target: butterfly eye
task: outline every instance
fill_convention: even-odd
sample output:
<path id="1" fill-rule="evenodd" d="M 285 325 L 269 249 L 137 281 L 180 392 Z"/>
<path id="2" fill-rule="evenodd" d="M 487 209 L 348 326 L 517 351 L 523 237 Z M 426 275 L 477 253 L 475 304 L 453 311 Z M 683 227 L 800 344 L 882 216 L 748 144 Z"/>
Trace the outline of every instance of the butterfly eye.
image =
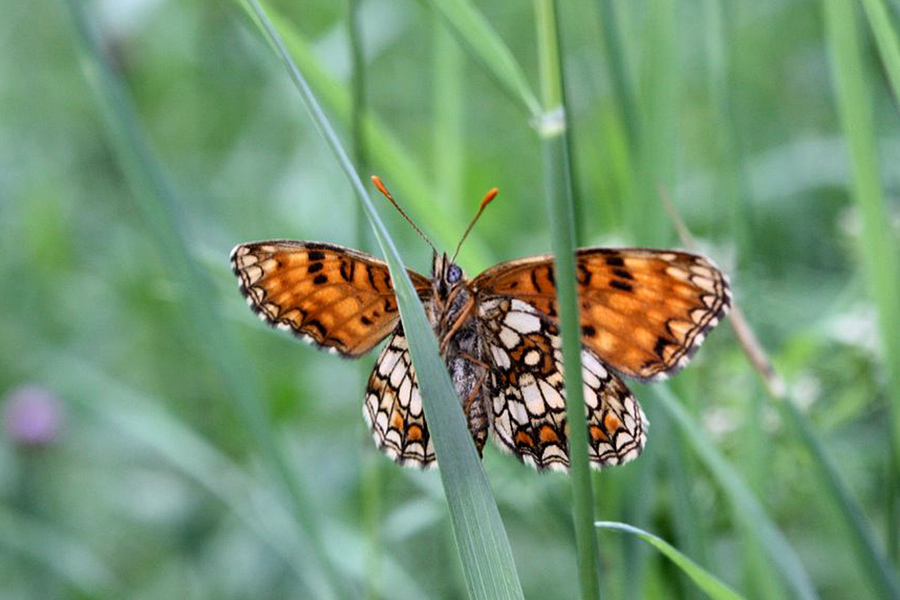
<path id="1" fill-rule="evenodd" d="M 462 276 L 462 272 L 461 268 L 456 265 L 450 265 L 447 274 L 447 281 L 452 284 L 458 282 Z"/>

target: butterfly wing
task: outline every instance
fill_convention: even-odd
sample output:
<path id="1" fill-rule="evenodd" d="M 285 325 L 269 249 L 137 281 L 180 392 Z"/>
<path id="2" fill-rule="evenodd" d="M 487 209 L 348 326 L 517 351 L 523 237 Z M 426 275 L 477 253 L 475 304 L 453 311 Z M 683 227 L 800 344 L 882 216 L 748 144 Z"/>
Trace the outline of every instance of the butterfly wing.
<path id="1" fill-rule="evenodd" d="M 564 373 L 557 325 L 529 304 L 511 297 L 487 301 L 479 306 L 479 314 L 485 333 L 484 338 L 493 367 L 491 374 L 493 395 L 491 406 L 493 432 L 501 447 L 510 451 L 522 461 L 539 469 L 567 470 L 569 465 L 567 444 L 568 432 L 565 409 Z M 602 364 L 592 349 L 584 348 L 582 354 L 585 408 L 587 418 L 590 463 L 596 468 L 628 462 L 639 455 L 645 444 L 647 422 L 642 410 L 623 382 Z"/>
<path id="2" fill-rule="evenodd" d="M 582 249 L 577 252 L 576 263 L 584 345 L 596 353 L 601 361 L 625 376 L 648 380 L 664 379 L 685 365 L 708 333 L 729 310 L 731 297 L 727 277 L 705 257 L 682 252 L 642 249 Z M 554 320 L 558 317 L 553 260 L 551 256 L 540 256 L 500 264 L 482 273 L 471 282 L 480 300 L 502 297 L 519 298 Z"/>
<path id="3" fill-rule="evenodd" d="M 368 383 L 363 413 L 376 444 L 385 454 L 397 462 L 406 465 L 427 468 L 436 465 L 434 450 L 425 419 L 422 402 L 406 339 L 400 327 L 379 355 Z"/>
<path id="4" fill-rule="evenodd" d="M 232 267 L 240 282 L 241 290 L 253 310 L 270 325 L 289 331 L 302 339 L 346 356 L 356 357 L 372 349 L 396 327 L 399 317 L 396 299 L 387 265 L 371 256 L 336 245 L 285 240 L 273 240 L 239 245 L 231 253 Z M 431 291 L 430 281 L 420 274 L 408 271 L 414 286 L 421 297 L 426 297 Z"/>

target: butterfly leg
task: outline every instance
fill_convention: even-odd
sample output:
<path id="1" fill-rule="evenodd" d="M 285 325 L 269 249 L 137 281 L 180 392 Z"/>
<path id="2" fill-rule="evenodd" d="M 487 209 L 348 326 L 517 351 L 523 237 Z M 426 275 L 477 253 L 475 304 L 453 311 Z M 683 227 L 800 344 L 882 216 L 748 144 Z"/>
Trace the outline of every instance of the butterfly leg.
<path id="1" fill-rule="evenodd" d="M 440 353 L 444 355 L 452 339 L 459 330 L 467 323 L 475 309 L 475 303 L 474 298 L 469 298 L 465 305 L 461 308 L 456 319 L 441 339 L 440 344 Z"/>

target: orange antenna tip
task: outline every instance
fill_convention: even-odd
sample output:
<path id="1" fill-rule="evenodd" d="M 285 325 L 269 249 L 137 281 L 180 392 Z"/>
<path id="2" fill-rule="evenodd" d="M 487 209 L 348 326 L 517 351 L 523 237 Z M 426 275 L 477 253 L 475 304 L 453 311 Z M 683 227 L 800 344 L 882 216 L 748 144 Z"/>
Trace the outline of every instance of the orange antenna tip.
<path id="1" fill-rule="evenodd" d="M 427 237 L 397 203 L 386 187 L 380 177 L 376 175 L 372 175 L 371 180 L 376 187 L 403 217 L 426 242 L 436 253 L 437 250 Z"/>
<path id="2" fill-rule="evenodd" d="M 382 194 L 389 198 L 393 198 L 387 189 L 380 177 L 377 175 L 372 175 L 371 180 L 373 183 Z"/>
<path id="3" fill-rule="evenodd" d="M 486 207 L 496 197 L 499 192 L 498 188 L 494 187 L 486 193 L 475 216 L 464 233 L 457 246 L 454 252 L 452 260 L 455 260 L 461 247 L 463 242 L 471 231 L 477 221 Z"/>
<path id="4" fill-rule="evenodd" d="M 499 192 L 498 188 L 494 187 L 487 192 L 482 201 L 478 212 L 485 210 L 483 209 L 497 196 Z"/>

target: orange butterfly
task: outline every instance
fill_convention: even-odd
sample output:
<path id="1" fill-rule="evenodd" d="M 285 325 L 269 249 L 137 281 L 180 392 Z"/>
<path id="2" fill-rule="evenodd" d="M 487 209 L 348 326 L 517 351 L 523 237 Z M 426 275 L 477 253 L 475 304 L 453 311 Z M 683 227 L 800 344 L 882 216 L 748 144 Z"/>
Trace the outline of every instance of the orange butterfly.
<path id="1" fill-rule="evenodd" d="M 434 251 L 432 278 L 410 271 L 409 276 L 426 309 L 463 408 L 476 446 L 480 453 L 490 432 L 501 447 L 537 469 L 567 470 L 569 464 L 563 368 L 558 323 L 553 257 L 546 255 L 497 264 L 470 281 L 448 255 Z M 685 366 L 706 335 L 729 310 L 731 297 L 727 277 L 705 257 L 672 250 L 590 248 L 577 250 L 576 261 L 583 338 L 582 362 L 590 460 L 595 469 L 636 459 L 645 444 L 648 420 L 619 375 L 642 380 L 661 380 Z M 231 253 L 231 263 L 249 305 L 267 322 L 329 351 L 357 358 L 391 335 L 374 366 L 366 391 L 364 417 L 380 450 L 402 465 L 435 466 L 435 455 L 387 264 L 373 257 L 332 243 L 271 240 L 238 245 Z M 463 239 L 497 192 L 491 189 Z M 407 219 L 378 178 L 372 177 L 379 189 Z"/>

